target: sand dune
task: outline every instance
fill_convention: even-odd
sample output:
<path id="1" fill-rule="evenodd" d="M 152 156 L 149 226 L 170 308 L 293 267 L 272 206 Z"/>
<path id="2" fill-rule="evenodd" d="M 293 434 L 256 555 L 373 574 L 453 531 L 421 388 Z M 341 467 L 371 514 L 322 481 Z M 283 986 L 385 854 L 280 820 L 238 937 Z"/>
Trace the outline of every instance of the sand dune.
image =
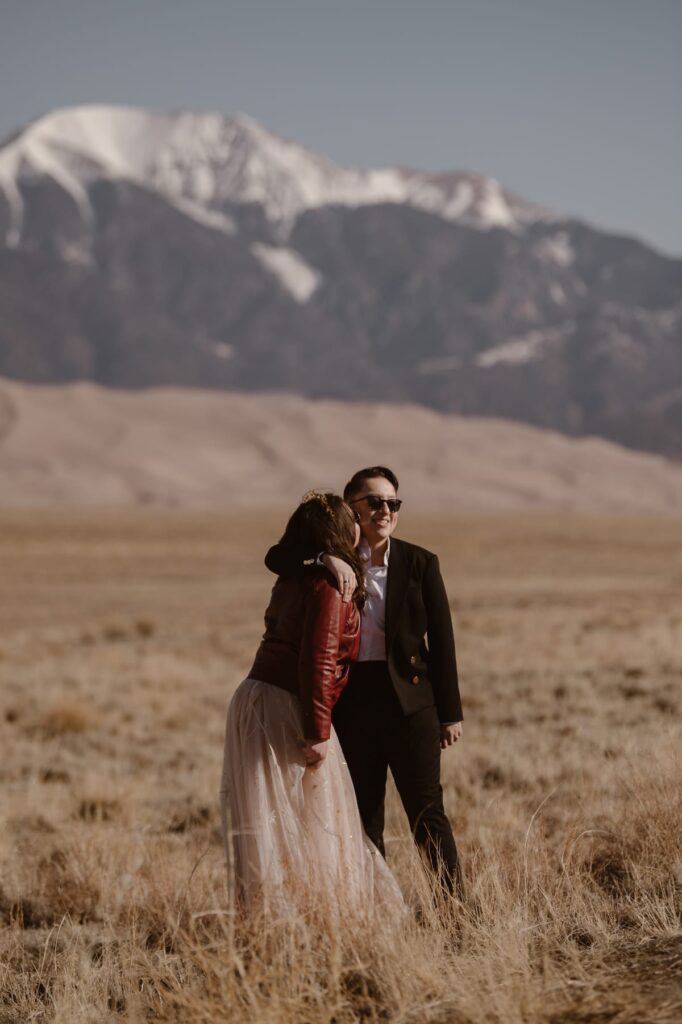
<path id="1" fill-rule="evenodd" d="M 636 453 L 600 439 L 570 439 L 562 435 L 500 420 L 443 416 L 418 406 L 308 400 L 288 394 L 245 394 L 169 389 L 134 392 L 108 390 L 88 383 L 44 387 L 0 381 L 0 506 L 152 504 L 183 507 L 290 505 L 310 486 L 339 488 L 355 468 L 379 462 L 391 465 L 401 478 L 401 495 L 414 507 L 426 511 L 556 509 L 594 512 L 677 513 L 682 512 L 682 467 L 657 456 Z"/>

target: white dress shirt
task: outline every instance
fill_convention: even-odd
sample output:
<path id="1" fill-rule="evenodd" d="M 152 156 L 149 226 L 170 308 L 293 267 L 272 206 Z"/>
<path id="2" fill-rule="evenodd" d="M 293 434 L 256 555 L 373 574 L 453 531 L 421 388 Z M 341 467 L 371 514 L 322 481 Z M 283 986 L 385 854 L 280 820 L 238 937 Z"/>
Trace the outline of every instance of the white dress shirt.
<path id="1" fill-rule="evenodd" d="M 358 553 L 363 564 L 367 598 L 361 613 L 361 625 L 359 661 L 386 660 L 385 619 L 385 610 L 387 575 L 390 552 L 390 536 L 387 541 L 383 564 L 376 566 L 371 565 L 371 551 L 367 541 L 363 538 L 358 548 Z"/>
<path id="2" fill-rule="evenodd" d="M 358 553 L 363 564 L 367 598 L 361 614 L 360 648 L 357 661 L 386 660 L 385 619 L 385 609 L 387 576 L 391 542 L 389 536 L 382 565 L 371 566 L 371 551 L 366 540 L 362 539 L 358 547 Z M 454 725 L 454 722 L 442 722 L 442 726 Z"/>

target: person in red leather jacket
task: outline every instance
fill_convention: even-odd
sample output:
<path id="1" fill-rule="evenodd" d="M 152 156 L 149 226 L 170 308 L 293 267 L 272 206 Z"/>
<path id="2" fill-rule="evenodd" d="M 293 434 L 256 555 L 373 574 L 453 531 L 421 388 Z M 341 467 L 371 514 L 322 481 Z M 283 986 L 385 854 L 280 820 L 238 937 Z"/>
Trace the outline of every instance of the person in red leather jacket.
<path id="1" fill-rule="evenodd" d="M 304 575 L 278 579 L 273 588 L 270 603 L 265 614 L 265 632 L 248 677 L 285 689 L 297 695 L 300 701 L 303 721 L 303 752 L 307 765 L 317 768 L 324 760 L 331 731 L 331 712 L 348 679 L 350 661 L 357 658 L 360 639 L 360 622 L 358 610 L 365 598 L 364 584 L 355 601 L 345 604 L 328 571 L 319 565 Z M 330 494 L 321 494 L 302 502 L 288 523 L 282 543 L 286 547 L 309 549 L 326 534 L 336 549 L 346 551 L 359 574 L 359 562 L 355 549 L 360 531 L 353 514 L 340 497 Z"/>
<path id="2" fill-rule="evenodd" d="M 357 657 L 360 639 L 359 610 L 366 596 L 364 577 L 356 549 L 360 533 L 353 510 L 339 495 L 309 491 L 289 520 L 281 544 L 307 554 L 305 571 L 276 580 L 265 616 L 265 632 L 248 676 L 238 687 L 228 708 L 220 799 L 221 820 L 230 884 L 235 900 L 243 909 L 265 908 L 268 913 L 319 910 L 366 915 L 381 906 L 381 912 L 404 907 L 398 886 L 380 854 L 364 833 L 351 778 L 331 723 L 332 710 L 347 682 L 351 660 Z M 355 569 L 357 587 L 353 601 L 344 602 L 329 571 L 312 563 L 320 550 L 333 552 Z"/>

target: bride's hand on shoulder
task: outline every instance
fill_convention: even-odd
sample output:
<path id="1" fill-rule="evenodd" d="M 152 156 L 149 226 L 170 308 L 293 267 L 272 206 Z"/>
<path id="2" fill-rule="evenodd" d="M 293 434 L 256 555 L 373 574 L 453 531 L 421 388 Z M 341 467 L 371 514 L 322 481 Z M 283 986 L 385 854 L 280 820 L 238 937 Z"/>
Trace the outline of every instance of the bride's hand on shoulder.
<path id="1" fill-rule="evenodd" d="M 314 770 L 319 769 L 323 763 L 327 755 L 328 745 L 328 741 L 314 742 L 308 741 L 304 741 L 302 748 L 306 766 Z"/>
<path id="2" fill-rule="evenodd" d="M 339 557 L 328 554 L 324 554 L 321 560 L 323 564 L 333 575 L 344 602 L 350 601 L 357 587 L 357 582 L 354 570 L 349 564 Z"/>

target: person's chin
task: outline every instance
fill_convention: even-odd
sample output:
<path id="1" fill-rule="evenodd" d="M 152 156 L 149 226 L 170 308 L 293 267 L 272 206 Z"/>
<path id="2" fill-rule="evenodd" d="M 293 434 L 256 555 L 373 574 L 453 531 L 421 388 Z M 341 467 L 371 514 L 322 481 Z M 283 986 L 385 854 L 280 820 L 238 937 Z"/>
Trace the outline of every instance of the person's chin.
<path id="1" fill-rule="evenodd" d="M 376 534 L 383 539 L 385 539 L 390 536 L 391 530 L 391 526 L 390 522 L 385 524 L 375 524 L 375 530 Z"/>

